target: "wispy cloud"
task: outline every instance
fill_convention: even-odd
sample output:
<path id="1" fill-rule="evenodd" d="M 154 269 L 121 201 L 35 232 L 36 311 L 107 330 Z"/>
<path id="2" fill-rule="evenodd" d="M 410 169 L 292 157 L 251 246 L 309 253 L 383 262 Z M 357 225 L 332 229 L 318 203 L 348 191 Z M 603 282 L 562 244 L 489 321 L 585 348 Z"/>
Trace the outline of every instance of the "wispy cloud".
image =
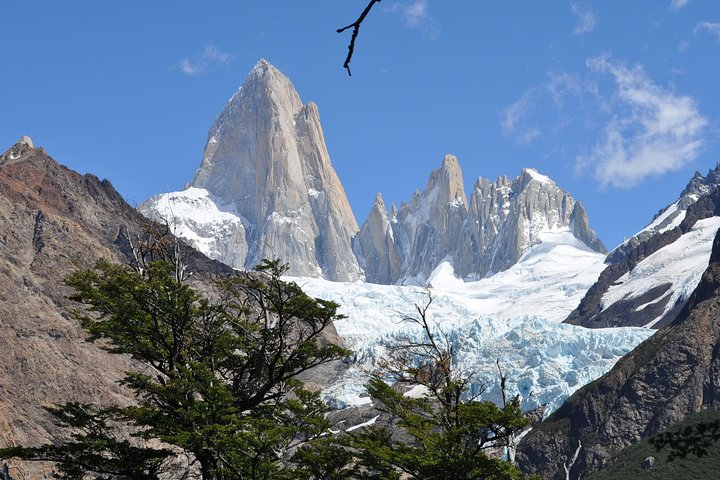
<path id="1" fill-rule="evenodd" d="M 429 8 L 429 0 L 412 0 L 408 1 L 391 3 L 385 10 L 391 13 L 401 15 L 406 26 L 410 28 L 422 30 L 427 35 L 433 38 L 439 34 L 439 28 L 436 20 L 431 14 Z"/>
<path id="2" fill-rule="evenodd" d="M 672 0 L 670 8 L 674 11 L 677 11 L 685 7 L 689 2 L 689 0 Z"/>
<path id="3" fill-rule="evenodd" d="M 573 14 L 577 17 L 578 23 L 573 31 L 573 35 L 581 35 L 593 31 L 597 22 L 596 16 L 590 5 L 584 5 L 580 3 L 571 3 L 570 6 Z"/>
<path id="4" fill-rule="evenodd" d="M 527 120 L 530 115 L 535 103 L 535 98 L 538 93 L 538 88 L 532 88 L 524 93 L 517 101 L 507 106 L 501 113 L 501 117 L 500 121 L 502 130 L 505 135 L 512 137 L 517 141 L 524 144 L 529 144 L 543 134 L 537 126 L 527 124 Z"/>
<path id="5" fill-rule="evenodd" d="M 615 90 L 611 103 L 613 113 L 604 127 L 600 138 L 587 155 L 578 157 L 578 165 L 581 169 L 590 168 L 602 186 L 631 187 L 650 177 L 657 176 L 679 169 L 696 159 L 704 144 L 704 134 L 708 121 L 700 114 L 697 104 L 691 97 L 675 93 L 653 83 L 640 65 L 629 67 L 607 55 L 587 60 L 587 65 L 592 72 L 599 74 L 610 74 L 614 81 Z"/>
<path id="6" fill-rule="evenodd" d="M 547 81 L 544 87 L 558 108 L 562 108 L 567 98 L 571 97 L 575 99 L 579 98 L 586 94 L 597 96 L 598 92 L 598 87 L 596 82 L 585 79 L 576 74 L 565 72 L 549 72 Z"/>
<path id="7" fill-rule="evenodd" d="M 706 22 L 698 22 L 694 29 L 694 34 L 697 34 L 701 32 L 705 32 L 709 33 L 717 38 L 718 42 L 720 42 L 720 23 Z"/>
<path id="8" fill-rule="evenodd" d="M 229 63 L 234 57 L 232 54 L 220 51 L 217 47 L 210 45 L 205 47 L 205 48 L 201 54 L 191 58 L 183 58 L 177 67 L 185 74 L 191 76 L 195 76 L 203 74 L 209 67 L 216 65 L 221 65 Z"/>

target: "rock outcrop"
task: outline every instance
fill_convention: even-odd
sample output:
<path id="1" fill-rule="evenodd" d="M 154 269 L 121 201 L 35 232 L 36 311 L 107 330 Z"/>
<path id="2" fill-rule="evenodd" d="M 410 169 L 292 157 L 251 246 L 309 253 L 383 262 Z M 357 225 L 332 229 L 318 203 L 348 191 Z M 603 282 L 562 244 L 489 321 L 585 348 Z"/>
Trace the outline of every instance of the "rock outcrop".
<path id="1" fill-rule="evenodd" d="M 611 462 L 620 450 L 681 420 L 687 415 L 709 407 L 720 408 L 720 235 L 716 235 L 713 242 L 710 263 L 698 285 L 673 322 L 661 329 L 657 333 L 619 361 L 609 373 L 578 391 L 561 407 L 522 441 L 517 458 L 524 470 L 541 473 L 548 480 L 566 478 L 563 464 L 569 464 L 576 450 L 580 448 L 577 460 L 570 470 L 570 478 L 574 480 Z"/>
<path id="2" fill-rule="evenodd" d="M 524 169 L 520 177 L 510 181 L 504 176 L 494 182 L 481 178 L 477 180 L 469 200 L 464 192 L 462 172 L 455 156 L 447 155 L 440 168 L 432 173 L 424 191 L 415 193 L 409 203 L 403 203 L 399 209 L 388 213 L 381 201 L 377 199 L 368 219 L 363 225 L 354 242 L 354 249 L 364 269 L 367 280 L 376 283 L 422 283 L 443 260 L 451 262 L 456 275 L 471 280 L 504 270 L 515 264 L 530 248 L 540 242 L 540 233 L 549 230 L 567 228 L 591 249 L 605 253 L 605 248 L 591 228 L 584 208 L 550 179 L 532 169 Z"/>
<path id="3" fill-rule="evenodd" d="M 234 225 L 227 223 L 222 242 L 226 244 L 222 249 L 204 250 L 217 259 L 239 269 L 251 269 L 264 258 L 278 258 L 289 263 L 291 275 L 321 277 L 338 281 L 354 281 L 362 278 L 362 272 L 352 252 L 351 241 L 358 227 L 342 186 L 331 164 L 320 123 L 318 108 L 312 101 L 304 105 L 290 80 L 265 60 L 261 60 L 254 68 L 241 88 L 230 100 L 211 128 L 201 165 L 197 171 L 191 185 L 204 191 L 210 200 L 219 204 L 219 209 L 238 217 Z M 172 209 L 163 209 L 162 204 L 168 201 L 161 195 L 149 200 L 140 209 L 151 217 L 162 217 L 170 222 L 186 222 L 185 218 L 175 218 Z M 204 238 L 213 237 L 213 233 L 198 228 L 198 224 L 187 226 L 197 236 Z M 171 194 L 182 202 L 184 191 Z M 191 218 L 205 215 L 201 207 Z M 189 201 L 198 199 L 195 191 Z M 191 234 L 187 239 L 193 244 L 194 239 Z"/>

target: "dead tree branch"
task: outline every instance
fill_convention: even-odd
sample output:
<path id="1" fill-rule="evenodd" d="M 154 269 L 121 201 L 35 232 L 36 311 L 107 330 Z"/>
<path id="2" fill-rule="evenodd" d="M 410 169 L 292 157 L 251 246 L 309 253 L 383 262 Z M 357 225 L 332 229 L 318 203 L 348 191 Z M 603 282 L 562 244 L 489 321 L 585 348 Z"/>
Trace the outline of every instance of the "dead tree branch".
<path id="1" fill-rule="evenodd" d="M 337 33 L 341 33 L 351 28 L 353 29 L 351 39 L 348 48 L 348 53 L 343 66 L 348 72 L 349 76 L 351 76 L 350 63 L 354 53 L 355 45 L 359 30 L 361 25 L 375 4 L 379 3 L 382 0 L 370 0 L 366 7 L 356 21 L 344 27 L 337 30 Z"/>

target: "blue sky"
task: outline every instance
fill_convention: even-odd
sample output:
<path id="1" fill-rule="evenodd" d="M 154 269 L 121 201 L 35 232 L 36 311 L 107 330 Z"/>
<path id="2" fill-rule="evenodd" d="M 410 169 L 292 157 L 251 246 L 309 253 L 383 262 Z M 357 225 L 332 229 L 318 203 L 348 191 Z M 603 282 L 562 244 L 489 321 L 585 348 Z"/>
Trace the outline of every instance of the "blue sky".
<path id="1" fill-rule="evenodd" d="M 360 224 L 364 221 L 378 191 L 388 203 L 408 200 L 416 188 L 424 188 L 430 171 L 439 166 L 445 153 L 458 155 L 469 191 L 477 177 L 518 176 L 522 167 L 536 167 L 585 203 L 591 223 L 610 249 L 643 226 L 660 208 L 674 200 L 696 169 L 705 172 L 720 160 L 720 3 L 713 0 L 513 1 L 382 0 L 361 29 L 350 79 L 342 67 L 350 34 L 338 35 L 334 30 L 354 20 L 365 1 L 311 0 L 118 2 L 29 0 L 0 3 L 0 151 L 26 134 L 68 167 L 109 179 L 131 203 L 140 203 L 154 193 L 181 189 L 199 165 L 209 126 L 256 62 L 263 56 L 292 79 L 304 100 L 318 103 L 329 152 Z"/>

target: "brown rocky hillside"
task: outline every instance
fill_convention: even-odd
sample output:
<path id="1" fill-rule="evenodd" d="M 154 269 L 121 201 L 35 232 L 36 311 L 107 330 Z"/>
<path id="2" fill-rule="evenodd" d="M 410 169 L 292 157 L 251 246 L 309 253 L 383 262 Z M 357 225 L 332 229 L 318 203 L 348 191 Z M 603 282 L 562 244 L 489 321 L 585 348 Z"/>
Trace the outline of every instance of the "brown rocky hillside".
<path id="1" fill-rule="evenodd" d="M 66 297 L 70 292 L 63 282 L 64 277 L 75 270 L 92 267 L 99 257 L 118 262 L 128 261 L 129 248 L 123 231 L 139 232 L 146 220 L 124 200 L 107 180 L 101 181 L 93 175 L 81 175 L 57 163 L 40 148 L 34 148 L 29 138 L 25 137 L 0 157 L 0 447 L 16 445 L 33 445 L 51 440 L 56 433 L 50 417 L 42 406 L 71 401 L 105 403 L 128 402 L 129 398 L 116 382 L 131 365 L 126 357 L 108 354 L 95 345 L 84 341 L 84 333 L 70 315 L 73 305 Z M 190 267 L 206 276 L 230 274 L 230 268 L 188 250 Z"/>
<path id="2" fill-rule="evenodd" d="M 522 441 L 517 458 L 525 470 L 539 472 L 547 479 L 566 479 L 565 465 L 580 446 L 577 460 L 571 469 L 569 478 L 574 480 L 611 462 L 621 450 L 684 419 L 687 415 L 709 408 L 720 408 L 720 234 L 714 240 L 710 263 L 700 283 L 674 321 L 620 360 L 609 373 L 578 391 L 561 407 Z"/>

